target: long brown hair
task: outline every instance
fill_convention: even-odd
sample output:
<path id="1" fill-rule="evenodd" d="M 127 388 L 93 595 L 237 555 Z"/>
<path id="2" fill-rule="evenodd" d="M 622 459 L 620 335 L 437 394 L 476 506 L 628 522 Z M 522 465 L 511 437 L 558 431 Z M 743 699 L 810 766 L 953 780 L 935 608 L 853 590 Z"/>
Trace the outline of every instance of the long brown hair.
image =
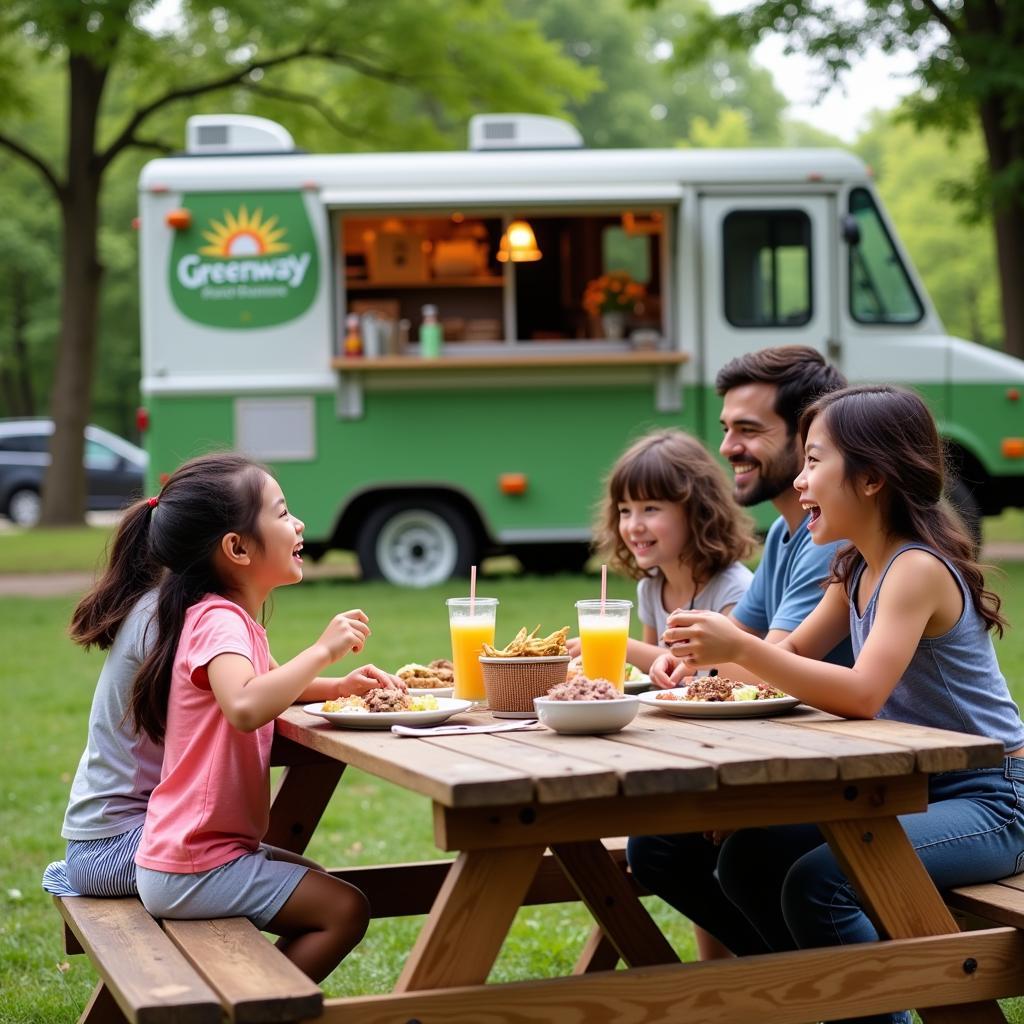
<path id="1" fill-rule="evenodd" d="M 854 386 L 822 396 L 804 412 L 799 429 L 805 442 L 811 422 L 822 415 L 827 433 L 843 457 L 845 474 L 848 481 L 863 475 L 883 482 L 881 511 L 887 532 L 891 537 L 906 537 L 929 547 L 952 562 L 970 593 L 972 603 L 988 630 L 994 629 L 1001 637 L 1006 621 L 1000 613 L 1001 598 L 985 589 L 983 570 L 974 558 L 974 544 L 962 522 L 945 498 L 945 451 L 933 418 L 923 400 L 912 391 L 885 385 Z M 852 544 L 837 552 L 828 582 L 838 582 L 847 590 L 862 556 Z"/>
<path id="2" fill-rule="evenodd" d="M 707 584 L 716 574 L 750 555 L 754 548 L 753 523 L 736 504 L 725 474 L 700 442 L 681 430 L 667 429 L 648 434 L 631 445 L 616 462 L 607 479 L 605 494 L 595 526 L 596 547 L 612 568 L 634 579 L 642 579 L 645 575 L 619 533 L 619 503 L 624 500 L 648 500 L 681 504 L 688 529 L 680 563 L 688 564 L 697 585 Z"/>

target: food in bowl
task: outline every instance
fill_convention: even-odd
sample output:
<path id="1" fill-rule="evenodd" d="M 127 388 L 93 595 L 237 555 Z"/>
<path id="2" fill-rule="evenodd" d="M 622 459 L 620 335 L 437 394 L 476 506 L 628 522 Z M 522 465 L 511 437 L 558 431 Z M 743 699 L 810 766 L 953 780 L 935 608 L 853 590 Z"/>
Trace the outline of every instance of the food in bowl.
<path id="1" fill-rule="evenodd" d="M 566 643 L 570 627 L 565 626 L 546 637 L 536 637 L 540 627 L 539 623 L 529 634 L 525 627 L 521 628 L 514 639 L 500 650 L 487 643 L 482 644 L 483 655 L 490 658 L 551 657 L 568 656 Z"/>
<path id="2" fill-rule="evenodd" d="M 410 663 L 399 668 L 395 674 L 406 683 L 408 687 L 418 689 L 439 689 L 452 687 L 454 683 L 454 667 L 452 662 L 446 659 L 436 659 L 427 665 L 416 663 Z"/>
<path id="3" fill-rule="evenodd" d="M 570 679 L 549 689 L 546 696 L 550 699 L 561 701 L 592 701 L 615 700 L 623 696 L 621 692 L 608 680 L 600 679 L 590 679 L 580 674 Z"/>
<path id="4" fill-rule="evenodd" d="M 353 695 L 338 699 L 325 701 L 321 710 L 328 712 L 346 714 L 366 714 L 405 711 L 418 711 L 437 710 L 439 706 L 436 697 L 429 695 L 414 696 L 390 687 L 379 687 L 369 691 L 363 696 Z"/>
<path id="5" fill-rule="evenodd" d="M 774 699 L 788 696 L 776 688 L 764 683 L 747 683 L 734 681 L 726 677 L 710 676 L 695 679 L 687 684 L 684 693 L 677 691 L 668 691 L 658 694 L 655 699 L 668 701 L 733 702 Z"/>

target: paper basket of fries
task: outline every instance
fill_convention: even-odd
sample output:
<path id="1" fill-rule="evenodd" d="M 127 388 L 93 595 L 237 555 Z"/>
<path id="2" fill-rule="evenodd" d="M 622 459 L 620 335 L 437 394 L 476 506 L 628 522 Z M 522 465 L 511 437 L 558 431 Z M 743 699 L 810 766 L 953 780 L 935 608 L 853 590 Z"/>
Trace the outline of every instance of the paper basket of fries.
<path id="1" fill-rule="evenodd" d="M 529 634 L 522 628 L 516 638 L 500 650 L 485 643 L 480 660 L 486 697 L 491 712 L 497 717 L 536 717 L 533 698 L 545 695 L 551 687 L 565 681 L 570 658 L 565 645 L 569 627 L 564 627 L 547 637 L 541 638 L 536 637 L 537 628 Z"/>

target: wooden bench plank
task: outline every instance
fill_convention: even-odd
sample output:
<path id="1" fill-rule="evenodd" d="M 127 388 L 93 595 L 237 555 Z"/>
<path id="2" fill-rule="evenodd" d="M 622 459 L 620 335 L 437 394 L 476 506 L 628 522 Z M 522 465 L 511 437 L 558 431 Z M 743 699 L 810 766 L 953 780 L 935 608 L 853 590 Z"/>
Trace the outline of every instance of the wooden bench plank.
<path id="1" fill-rule="evenodd" d="M 968 912 L 985 919 L 1018 928 L 1024 928 L 1024 891 L 1021 887 L 1024 882 L 1024 876 L 1018 875 L 998 882 L 953 888 L 946 893 L 946 903 L 956 909 Z"/>
<path id="2" fill-rule="evenodd" d="M 184 956 L 220 996 L 221 1002 L 228 1019 L 236 1024 L 270 1024 L 302 1020 L 319 1016 L 322 1011 L 323 997 L 320 988 L 286 957 L 247 919 L 238 917 L 213 920 L 164 920 L 163 929 Z"/>
<path id="3" fill-rule="evenodd" d="M 677 1021 L 689 1024 L 749 1024 L 756 1020 L 778 1024 L 803 1024 L 827 1016 L 829 1020 L 882 1013 L 911 1006 L 962 1005 L 960 1021 L 974 1023 L 975 1003 L 1024 993 L 1024 936 L 1011 928 L 988 931 L 799 951 L 696 963 L 599 972 L 568 978 L 471 986 L 445 991 L 411 992 L 325 1000 L 323 1024 L 392 1024 L 414 1020 L 429 1022 L 487 1020 L 489 1024 L 546 1024 L 553 1021 L 585 1021 L 589 1024 L 615 1024 L 622 1021 Z M 962 966 L 970 958 L 978 968 L 968 973 Z"/>
<path id="4" fill-rule="evenodd" d="M 221 1018 L 221 1005 L 217 996 L 167 937 L 136 898 L 54 897 L 54 903 L 127 1019 L 135 1024 L 217 1024 Z"/>

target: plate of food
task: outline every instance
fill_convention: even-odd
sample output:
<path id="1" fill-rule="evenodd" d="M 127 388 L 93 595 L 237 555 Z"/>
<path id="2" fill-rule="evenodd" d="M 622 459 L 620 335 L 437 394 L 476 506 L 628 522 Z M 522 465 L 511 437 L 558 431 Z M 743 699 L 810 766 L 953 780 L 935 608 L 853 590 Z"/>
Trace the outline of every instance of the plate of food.
<path id="1" fill-rule="evenodd" d="M 635 666 L 627 663 L 625 670 L 624 683 L 624 692 L 627 694 L 639 694 L 651 688 L 651 683 L 649 675 L 642 672 Z"/>
<path id="2" fill-rule="evenodd" d="M 353 696 L 305 705 L 304 709 L 307 713 L 323 718 L 336 727 L 359 729 L 389 729 L 393 725 L 429 726 L 440 724 L 455 714 L 469 709 L 473 705 L 470 701 L 435 696 L 431 694 L 415 695 L 390 688 L 379 688 L 370 691 L 362 697 Z"/>
<path id="3" fill-rule="evenodd" d="M 669 714 L 686 717 L 737 718 L 771 716 L 788 712 L 800 704 L 800 700 L 764 683 L 756 684 L 737 682 L 724 677 L 712 676 L 696 679 L 686 686 L 673 689 L 651 691 L 639 694 L 638 699 L 643 704 Z"/>
<path id="4" fill-rule="evenodd" d="M 436 697 L 452 697 L 454 688 L 454 665 L 449 659 L 436 659 L 428 664 L 410 663 L 398 669 L 395 674 L 405 682 L 410 693 L 414 696 L 432 695 Z"/>

